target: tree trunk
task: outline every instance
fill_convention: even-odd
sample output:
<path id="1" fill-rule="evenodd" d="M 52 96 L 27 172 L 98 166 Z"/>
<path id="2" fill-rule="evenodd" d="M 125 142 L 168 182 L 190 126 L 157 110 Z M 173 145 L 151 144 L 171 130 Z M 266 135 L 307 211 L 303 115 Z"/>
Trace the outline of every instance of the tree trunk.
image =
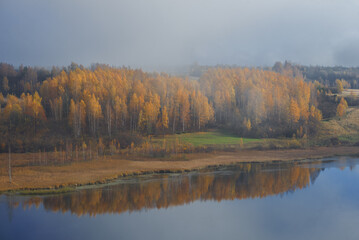
<path id="1" fill-rule="evenodd" d="M 176 119 L 176 115 L 174 112 L 173 121 L 173 133 L 175 133 Z"/>
<path id="2" fill-rule="evenodd" d="M 9 178 L 9 182 L 12 183 L 11 167 L 11 146 L 9 142 L 8 149 L 8 164 Z"/>
<path id="3" fill-rule="evenodd" d="M 182 121 L 182 132 L 185 132 L 185 119 L 183 116 Z"/>
<path id="4" fill-rule="evenodd" d="M 85 151 L 84 147 L 82 147 L 83 157 L 83 161 L 85 161 Z"/>
<path id="5" fill-rule="evenodd" d="M 112 123 L 111 120 L 112 120 L 111 117 L 112 113 L 110 104 L 108 108 L 108 114 L 107 112 L 108 118 L 108 129 L 109 137 L 111 138 Z"/>
<path id="6" fill-rule="evenodd" d="M 12 122 L 11 121 L 11 116 L 10 119 L 8 131 L 8 166 L 9 176 L 9 180 L 10 184 L 12 182 L 11 169 L 11 133 L 10 135 L 11 130 L 11 126 Z"/>

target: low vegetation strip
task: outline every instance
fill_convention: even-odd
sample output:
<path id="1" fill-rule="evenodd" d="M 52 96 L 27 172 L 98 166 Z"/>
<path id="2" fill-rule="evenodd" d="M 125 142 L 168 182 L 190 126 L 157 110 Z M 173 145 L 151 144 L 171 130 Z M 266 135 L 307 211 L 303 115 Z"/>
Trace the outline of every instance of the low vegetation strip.
<path id="1" fill-rule="evenodd" d="M 232 153 L 188 154 L 188 159 L 185 161 L 161 161 L 153 159 L 145 159 L 142 161 L 133 161 L 122 159 L 117 156 L 108 156 L 102 159 L 83 162 L 75 162 L 67 165 L 55 166 L 28 166 L 20 163 L 25 159 L 32 158 L 31 154 L 14 154 L 13 159 L 17 166 L 13 168 L 13 180 L 11 184 L 9 181 L 7 167 L 7 154 L 0 154 L 0 191 L 10 191 L 44 189 L 52 189 L 70 187 L 88 184 L 104 183 L 118 178 L 124 176 L 138 174 L 144 174 L 154 172 L 167 172 L 173 171 L 178 172 L 197 169 L 215 165 L 233 164 L 239 162 L 283 161 L 289 161 L 312 158 L 320 158 L 338 155 L 355 155 L 359 154 L 359 146 L 346 147 L 345 145 L 338 147 L 323 147 L 307 149 L 269 150 L 262 151 L 248 150 Z"/>

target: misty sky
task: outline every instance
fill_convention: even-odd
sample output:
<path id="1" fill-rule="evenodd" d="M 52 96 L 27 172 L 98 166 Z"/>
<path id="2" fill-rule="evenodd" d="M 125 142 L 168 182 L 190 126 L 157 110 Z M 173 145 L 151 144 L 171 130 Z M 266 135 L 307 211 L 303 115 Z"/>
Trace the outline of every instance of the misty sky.
<path id="1" fill-rule="evenodd" d="M 273 66 L 274 62 L 288 60 L 295 63 L 317 65 L 334 65 L 359 66 L 359 1 L 354 0 L 197 0 L 59 0 L 0 0 L 0 61 L 15 64 L 46 66 L 56 65 L 61 66 L 68 65 L 73 61 L 86 66 L 96 62 L 119 66 L 123 65 L 137 67 L 141 66 L 178 65 L 197 63 L 210 65 L 225 64 Z"/>

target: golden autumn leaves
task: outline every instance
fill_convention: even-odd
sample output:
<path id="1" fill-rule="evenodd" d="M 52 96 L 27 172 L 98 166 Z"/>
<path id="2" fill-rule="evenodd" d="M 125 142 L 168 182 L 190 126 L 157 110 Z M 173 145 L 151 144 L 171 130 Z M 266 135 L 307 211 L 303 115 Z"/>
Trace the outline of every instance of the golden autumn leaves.
<path id="1" fill-rule="evenodd" d="M 341 100 L 337 107 L 337 116 L 342 117 L 345 113 L 345 112 L 348 107 L 348 105 L 345 99 L 343 98 L 341 98 Z"/>
<path id="2" fill-rule="evenodd" d="M 272 136 L 285 135 L 290 136 L 294 133 L 301 127 L 310 126 L 313 128 L 322 118 L 321 113 L 316 106 L 316 91 L 315 86 L 311 83 L 306 83 L 302 77 L 287 75 L 283 75 L 270 71 L 266 71 L 259 69 L 237 68 L 213 68 L 204 73 L 200 80 L 201 88 L 212 103 L 214 107 L 214 116 L 216 124 L 222 125 L 226 125 L 238 131 L 242 134 L 252 134 Z"/>
<path id="3" fill-rule="evenodd" d="M 28 94 L 23 93 L 19 99 L 13 95 L 7 95 L 6 101 L 6 105 L 3 111 L 3 120 L 11 122 L 14 118 L 18 118 L 23 117 L 23 121 L 33 121 L 34 130 L 36 133 L 36 128 L 38 121 L 46 121 L 46 116 L 45 111 L 41 103 L 42 99 L 36 91 L 33 95 L 26 93 Z"/>
<path id="4" fill-rule="evenodd" d="M 185 79 L 169 76 L 165 74 L 147 74 L 140 70 L 105 68 L 98 68 L 93 71 L 78 68 L 68 73 L 62 72 L 54 78 L 45 80 L 40 88 L 44 98 L 44 104 L 53 119 L 61 119 L 63 115 L 68 118 L 68 123 L 73 130 L 73 134 L 77 137 L 85 133 L 89 133 L 96 136 L 99 128 L 107 130 L 109 137 L 113 132 L 124 131 L 141 131 L 149 134 L 163 132 L 168 128 L 171 132 L 202 129 L 213 117 L 213 108 L 208 99 L 199 89 L 197 83 Z M 60 115 L 59 111 L 60 108 L 64 109 Z"/>
<path id="5" fill-rule="evenodd" d="M 231 128 L 241 135 L 266 136 L 293 135 L 300 127 L 313 126 L 321 120 L 321 113 L 316 107 L 316 90 L 314 84 L 306 83 L 300 76 L 293 77 L 259 69 L 237 68 L 212 68 L 203 74 L 199 80 L 191 80 L 187 78 L 172 77 L 166 74 L 146 73 L 140 70 L 135 70 L 124 68 L 119 69 L 102 66 L 93 70 L 78 68 L 61 72 L 55 76 L 44 81 L 39 87 L 39 93 L 29 94 L 23 94 L 20 99 L 11 95 L 7 96 L 4 112 L 9 112 L 10 106 L 15 112 L 18 103 L 18 112 L 34 119 L 34 128 L 40 122 L 44 122 L 47 118 L 52 122 L 63 126 L 67 124 L 72 131 L 72 135 L 77 138 L 83 136 L 116 136 L 122 131 L 139 132 L 149 134 L 156 134 L 192 131 L 199 131 L 209 126 Z"/>

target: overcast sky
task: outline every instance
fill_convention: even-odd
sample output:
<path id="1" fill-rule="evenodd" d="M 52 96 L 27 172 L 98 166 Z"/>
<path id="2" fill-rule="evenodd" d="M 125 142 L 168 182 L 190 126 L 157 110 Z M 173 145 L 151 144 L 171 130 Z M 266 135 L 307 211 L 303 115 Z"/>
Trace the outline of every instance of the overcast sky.
<path id="1" fill-rule="evenodd" d="M 128 65 L 135 67 L 142 66 L 175 65 L 190 64 L 196 62 L 200 64 L 233 64 L 251 66 L 272 66 L 274 62 L 288 60 L 295 63 L 317 65 L 334 65 L 359 66 L 359 1 L 355 0 L 204 0 L 60 0 L 0 0 L 0 61 L 7 62 L 16 65 L 61 66 L 68 65 L 73 61 L 87 66 L 96 62 L 119 66 Z"/>

